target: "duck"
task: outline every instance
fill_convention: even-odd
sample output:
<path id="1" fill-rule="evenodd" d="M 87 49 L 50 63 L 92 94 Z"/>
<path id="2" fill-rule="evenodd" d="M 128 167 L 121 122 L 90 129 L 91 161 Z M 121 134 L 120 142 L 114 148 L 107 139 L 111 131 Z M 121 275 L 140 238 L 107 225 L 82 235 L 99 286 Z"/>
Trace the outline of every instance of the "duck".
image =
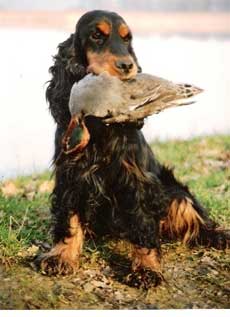
<path id="1" fill-rule="evenodd" d="M 160 77 L 145 73 L 138 73 L 135 78 L 128 80 L 121 80 L 115 76 L 111 76 L 108 72 L 103 72 L 98 75 L 91 74 L 86 75 L 83 79 L 73 85 L 71 91 L 69 101 L 69 110 L 71 114 L 71 119 L 68 127 L 63 139 L 63 149 L 66 154 L 82 151 L 88 143 L 90 139 L 90 135 L 84 121 L 87 116 L 93 116 L 101 119 L 103 123 L 107 125 L 120 124 L 127 124 L 134 123 L 147 117 L 158 113 L 168 108 L 189 105 L 194 103 L 193 97 L 203 92 L 203 89 L 190 84 L 180 83 L 178 84 Z M 73 146 L 73 134 L 80 125 L 82 129 L 81 138 L 79 142 Z"/>

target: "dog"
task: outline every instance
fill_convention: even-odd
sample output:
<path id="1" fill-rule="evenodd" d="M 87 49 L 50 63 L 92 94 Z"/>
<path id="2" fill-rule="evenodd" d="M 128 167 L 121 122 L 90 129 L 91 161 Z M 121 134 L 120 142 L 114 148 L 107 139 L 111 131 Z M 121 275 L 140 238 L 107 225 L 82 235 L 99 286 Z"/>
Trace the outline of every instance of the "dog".
<path id="1" fill-rule="evenodd" d="M 122 17 L 113 12 L 96 10 L 85 13 L 78 21 L 75 32 L 66 40 L 58 45 L 58 52 L 54 59 L 54 64 L 50 69 L 51 77 L 46 94 L 51 113 L 56 123 L 54 164 L 55 186 L 51 197 L 51 210 L 54 221 L 54 245 L 50 252 L 43 255 L 40 259 L 40 267 L 48 274 L 70 274 L 76 272 L 79 266 L 79 259 L 82 252 L 85 234 L 89 229 L 99 236 L 109 235 L 115 238 L 128 240 L 133 246 L 131 258 L 131 274 L 150 272 L 157 276 L 162 276 L 161 257 L 160 245 L 162 240 L 180 240 L 188 246 L 202 245 L 219 249 L 223 249 L 229 246 L 229 237 L 226 231 L 220 230 L 215 222 L 209 217 L 207 212 L 185 185 L 179 182 L 175 177 L 172 170 L 158 162 L 140 130 L 143 125 L 143 120 L 130 124 L 115 124 L 108 127 L 95 117 L 87 117 L 86 124 L 91 136 L 89 143 L 83 151 L 73 156 L 67 155 L 58 160 L 62 149 L 62 140 L 71 118 L 68 106 L 71 89 L 74 83 L 79 81 L 88 73 L 100 74 L 105 71 L 123 80 L 132 79 L 141 69 L 132 46 L 132 34 L 129 27 Z"/>

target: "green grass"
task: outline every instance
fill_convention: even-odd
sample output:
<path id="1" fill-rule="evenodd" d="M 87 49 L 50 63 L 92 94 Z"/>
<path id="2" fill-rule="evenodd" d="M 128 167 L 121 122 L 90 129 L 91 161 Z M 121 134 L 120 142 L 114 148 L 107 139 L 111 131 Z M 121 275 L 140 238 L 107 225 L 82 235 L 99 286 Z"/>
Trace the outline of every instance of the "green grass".
<path id="1" fill-rule="evenodd" d="M 155 142 L 152 147 L 158 159 L 162 162 L 169 166 L 175 166 L 175 173 L 178 178 L 189 186 L 199 199 L 210 211 L 211 216 L 223 226 L 229 225 L 230 219 L 230 136 L 213 136 L 215 137 L 198 138 L 188 141 Z M 17 261 L 24 250 L 31 246 L 35 240 L 44 241 L 50 241 L 49 193 L 41 194 L 38 189 L 43 182 L 50 179 L 50 174 L 46 172 L 41 175 L 22 177 L 13 180 L 20 192 L 17 196 L 5 198 L 0 192 L 0 262 L 6 263 L 12 260 Z"/>
<path id="2" fill-rule="evenodd" d="M 20 192 L 18 195 L 10 197 L 4 197 L 0 192 L 0 262 L 16 261 L 19 259 L 18 255 L 31 245 L 32 245 L 35 240 L 50 240 L 49 227 L 50 220 L 49 211 L 49 193 L 41 194 L 38 191 L 39 185 L 50 178 L 50 176 L 47 172 L 41 175 L 21 177 L 13 180 Z M 32 193 L 32 197 L 28 196 Z"/>

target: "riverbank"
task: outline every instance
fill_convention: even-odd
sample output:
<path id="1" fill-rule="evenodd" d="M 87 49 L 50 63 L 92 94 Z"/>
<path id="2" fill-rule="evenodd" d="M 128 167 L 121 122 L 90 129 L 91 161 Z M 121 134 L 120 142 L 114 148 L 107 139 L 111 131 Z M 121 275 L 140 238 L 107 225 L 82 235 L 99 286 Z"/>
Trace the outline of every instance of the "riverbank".
<path id="1" fill-rule="evenodd" d="M 163 35 L 184 34 L 209 35 L 230 35 L 230 13 L 220 12 L 166 12 L 122 11 L 118 13 L 127 21 L 134 33 L 142 36 L 158 34 Z M 85 11 L 0 11 L 0 27 L 14 27 L 43 29 L 52 29 L 62 31 L 73 31 L 76 22 Z"/>

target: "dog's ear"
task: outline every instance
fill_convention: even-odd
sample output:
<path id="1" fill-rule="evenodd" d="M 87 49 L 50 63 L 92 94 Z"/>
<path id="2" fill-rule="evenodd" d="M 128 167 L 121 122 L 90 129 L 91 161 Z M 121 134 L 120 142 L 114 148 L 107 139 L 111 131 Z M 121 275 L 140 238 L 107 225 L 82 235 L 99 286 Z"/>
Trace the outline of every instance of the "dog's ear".
<path id="1" fill-rule="evenodd" d="M 86 69 L 83 62 L 81 54 L 81 47 L 77 48 L 74 44 L 74 40 L 77 34 L 71 34 L 69 38 L 63 42 L 58 45 L 58 53 L 54 57 L 54 65 L 50 67 L 49 71 L 51 74 L 51 79 L 49 82 L 46 92 L 46 96 L 52 116 L 57 124 L 64 126 L 68 125 L 70 119 L 70 115 L 68 105 L 70 93 L 72 86 L 74 82 L 78 81 L 84 77 L 86 73 Z"/>
<path id="2" fill-rule="evenodd" d="M 85 48 L 85 41 L 86 39 L 80 37 L 80 33 L 79 31 L 81 24 L 81 19 L 80 19 L 76 26 L 75 33 L 73 39 L 73 46 L 75 57 L 78 67 L 80 66 L 86 68 L 87 66 L 87 62 Z M 80 69 L 79 70 L 80 72 Z"/>
<path id="3" fill-rule="evenodd" d="M 132 45 L 130 45 L 129 50 L 130 55 L 132 56 L 138 68 L 138 73 L 141 73 L 142 71 L 142 70 L 141 66 L 140 66 L 137 58 L 133 48 Z"/>

